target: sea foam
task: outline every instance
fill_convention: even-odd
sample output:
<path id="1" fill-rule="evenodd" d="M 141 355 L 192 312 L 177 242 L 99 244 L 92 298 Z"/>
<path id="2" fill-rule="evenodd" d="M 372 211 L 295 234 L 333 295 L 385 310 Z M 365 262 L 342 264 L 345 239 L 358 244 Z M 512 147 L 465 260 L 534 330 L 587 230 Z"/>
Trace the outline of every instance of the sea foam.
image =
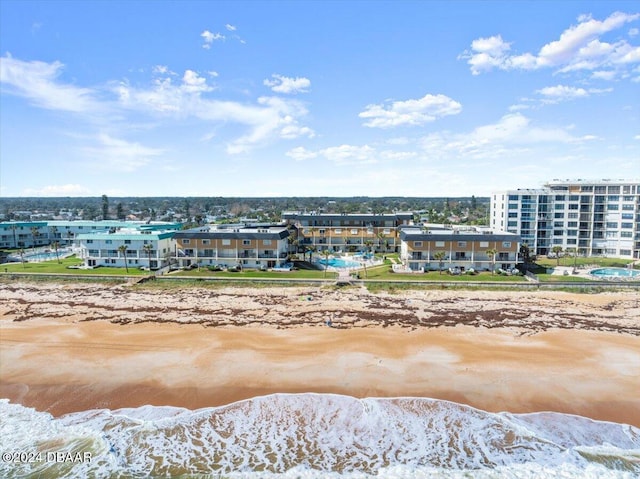
<path id="1" fill-rule="evenodd" d="M 91 461 L 73 464 L 0 462 L 0 477 L 153 477 L 324 478 L 386 478 L 395 479 L 431 477 L 456 478 L 538 477 L 587 478 L 631 478 L 640 475 L 640 430 L 636 427 L 557 413 L 516 414 L 487 412 L 453 402 L 422 398 L 377 398 L 357 399 L 346 395 L 310 394 L 279 394 L 255 398 L 220 407 L 192 411 L 184 408 L 147 406 L 115 410 L 94 410 L 69 414 L 59 418 L 4 400 L 0 401 L 0 452 L 27 451 L 91 452 Z"/>

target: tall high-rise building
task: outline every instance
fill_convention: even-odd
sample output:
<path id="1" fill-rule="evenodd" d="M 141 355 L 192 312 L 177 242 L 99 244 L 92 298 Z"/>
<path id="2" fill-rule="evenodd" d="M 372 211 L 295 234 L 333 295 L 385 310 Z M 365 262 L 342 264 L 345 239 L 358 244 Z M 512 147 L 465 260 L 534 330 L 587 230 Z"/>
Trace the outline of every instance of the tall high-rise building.
<path id="1" fill-rule="evenodd" d="M 554 246 L 560 246 L 563 250 L 576 251 L 583 256 L 608 256 L 635 259 L 640 259 L 640 180 L 615 180 L 604 179 L 600 180 L 552 180 L 539 189 L 516 189 L 492 193 L 491 197 L 490 226 L 495 230 L 520 234 L 522 243 L 527 243 L 532 253 L 542 255 L 552 252 Z"/>

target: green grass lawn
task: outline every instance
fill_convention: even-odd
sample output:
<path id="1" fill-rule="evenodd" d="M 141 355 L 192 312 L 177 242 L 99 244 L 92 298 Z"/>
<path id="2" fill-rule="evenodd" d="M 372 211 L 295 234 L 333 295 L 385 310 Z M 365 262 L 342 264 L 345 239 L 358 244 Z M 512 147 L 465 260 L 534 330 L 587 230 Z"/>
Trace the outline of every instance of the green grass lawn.
<path id="1" fill-rule="evenodd" d="M 60 260 L 59 264 L 57 260 L 39 262 L 11 263 L 5 263 L 0 266 L 0 272 L 15 273 L 37 273 L 60 274 L 83 275 L 89 274 L 100 275 L 120 275 L 125 276 L 150 274 L 148 272 L 142 271 L 137 268 L 129 268 L 128 274 L 125 268 L 101 267 L 92 270 L 76 269 L 69 269 L 68 266 L 83 264 L 82 260 L 72 256 Z"/>
<path id="2" fill-rule="evenodd" d="M 592 265 L 596 265 L 602 267 L 624 267 L 632 261 L 629 260 L 614 258 L 586 257 L 580 257 L 576 258 L 572 257 L 564 257 L 559 259 L 559 266 L 573 266 L 577 263 L 577 266 Z M 558 266 L 558 260 L 554 258 L 552 259 L 544 257 L 538 257 L 536 264 L 545 267 L 552 268 Z M 640 265 L 636 265 L 634 269 L 640 269 Z"/>
<path id="3" fill-rule="evenodd" d="M 181 276 L 197 278 L 213 277 L 216 278 L 232 278 L 241 279 L 260 278 L 279 279 L 286 280 L 291 278 L 298 279 L 325 279 L 332 280 L 338 278 L 335 272 L 326 271 L 326 277 L 324 271 L 310 270 L 278 271 L 268 271 L 248 270 L 240 272 L 216 271 L 211 271 L 206 268 L 180 271 L 170 274 Z"/>
<path id="4" fill-rule="evenodd" d="M 563 275 L 541 274 L 536 274 L 540 282 L 591 282 L 591 280 L 587 278 L 569 275 Z"/>

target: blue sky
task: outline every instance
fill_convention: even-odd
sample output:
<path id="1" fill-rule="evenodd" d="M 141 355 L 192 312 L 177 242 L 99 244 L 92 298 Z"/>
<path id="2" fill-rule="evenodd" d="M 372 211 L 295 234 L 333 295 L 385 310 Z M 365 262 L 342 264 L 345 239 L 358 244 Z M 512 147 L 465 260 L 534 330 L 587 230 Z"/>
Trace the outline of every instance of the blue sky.
<path id="1" fill-rule="evenodd" d="M 538 187 L 553 178 L 640 178 L 640 4 L 636 2 L 320 2 L 119 2 L 1 1 L 0 8 L 0 196 L 354 196 L 488 196 L 491 191 L 517 187 Z"/>

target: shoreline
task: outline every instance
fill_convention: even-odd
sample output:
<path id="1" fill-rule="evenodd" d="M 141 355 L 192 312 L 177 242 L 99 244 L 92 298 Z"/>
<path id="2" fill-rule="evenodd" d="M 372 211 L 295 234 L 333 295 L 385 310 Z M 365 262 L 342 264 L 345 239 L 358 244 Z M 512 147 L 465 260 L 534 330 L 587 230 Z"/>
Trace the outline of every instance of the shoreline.
<path id="1" fill-rule="evenodd" d="M 637 396 L 637 379 L 640 375 L 640 319 L 636 294 L 624 292 L 585 295 L 559 292 L 455 291 L 408 291 L 397 294 L 373 294 L 359 289 L 337 290 L 314 288 L 205 289 L 197 288 L 173 291 L 90 284 L 51 284 L 11 283 L 2 285 L 4 300 L 0 307 L 0 397 L 56 415 L 91 409 L 165 405 L 195 409 L 218 406 L 265 394 L 314 392 L 342 394 L 357 397 L 425 397 L 448 400 L 490 411 L 527 412 L 554 411 L 640 426 L 640 400 Z M 332 318 L 333 328 L 325 325 L 326 317 Z"/>

